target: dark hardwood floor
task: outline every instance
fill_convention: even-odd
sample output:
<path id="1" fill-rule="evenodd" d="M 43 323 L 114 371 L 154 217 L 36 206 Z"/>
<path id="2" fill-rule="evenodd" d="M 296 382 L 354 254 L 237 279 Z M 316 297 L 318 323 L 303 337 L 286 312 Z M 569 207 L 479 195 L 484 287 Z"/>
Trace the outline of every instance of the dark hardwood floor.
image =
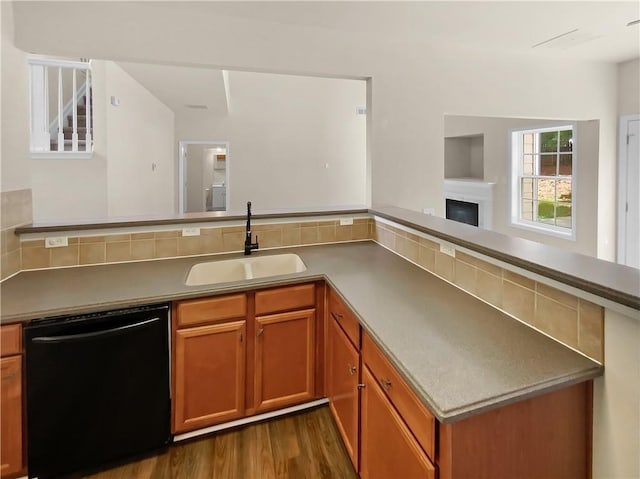
<path id="1" fill-rule="evenodd" d="M 358 477 L 345 450 L 328 406 L 315 409 L 226 432 L 220 432 L 215 435 L 175 444 L 163 454 L 88 476 L 92 479 L 219 479 L 303 479 L 327 478 L 348 479 Z"/>

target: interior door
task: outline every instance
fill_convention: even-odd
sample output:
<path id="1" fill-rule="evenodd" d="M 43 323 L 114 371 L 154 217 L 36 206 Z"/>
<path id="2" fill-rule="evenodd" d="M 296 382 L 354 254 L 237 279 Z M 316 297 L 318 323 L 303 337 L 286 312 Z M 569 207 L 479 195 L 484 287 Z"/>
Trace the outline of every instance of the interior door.
<path id="1" fill-rule="evenodd" d="M 623 164 L 621 170 L 625 172 L 623 189 L 627 191 L 621 206 L 624 210 L 621 228 L 622 240 L 619 262 L 640 269 L 640 248 L 638 248 L 638 238 L 640 234 L 640 150 L 639 146 L 640 140 L 640 119 L 633 119 L 626 122 L 627 127 L 626 134 L 626 155 L 622 156 Z"/>

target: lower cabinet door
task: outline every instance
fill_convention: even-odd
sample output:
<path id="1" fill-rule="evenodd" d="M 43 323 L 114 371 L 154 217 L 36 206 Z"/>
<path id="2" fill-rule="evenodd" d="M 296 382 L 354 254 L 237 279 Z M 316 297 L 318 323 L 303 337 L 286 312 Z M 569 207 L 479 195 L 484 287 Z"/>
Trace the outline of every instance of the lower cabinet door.
<path id="1" fill-rule="evenodd" d="M 361 394 L 361 462 L 360 475 L 361 479 L 390 479 L 394 478 L 411 479 L 435 479 L 435 469 L 409 430 L 367 368 L 363 367 L 363 379 L 364 387 Z"/>
<path id="2" fill-rule="evenodd" d="M 177 330 L 175 338 L 175 363 L 174 432 L 184 432 L 243 417 L 245 410 L 245 389 L 246 321 L 245 320 Z"/>
<path id="3" fill-rule="evenodd" d="M 257 412 L 276 409 L 313 399 L 315 395 L 315 309 L 306 310 L 256 317 L 255 368 L 255 403 Z"/>
<path id="4" fill-rule="evenodd" d="M 22 444 L 22 356 L 13 356 L 0 359 L 1 374 L 0 399 L 0 475 L 3 477 L 16 474 L 21 471 L 23 461 Z"/>
<path id="5" fill-rule="evenodd" d="M 359 372 L 359 353 L 349 340 L 347 336 L 335 320 L 330 317 L 328 326 L 327 347 L 327 393 L 330 403 L 330 407 L 348 453 L 356 470 L 358 469 L 359 396 L 358 392 Z"/>

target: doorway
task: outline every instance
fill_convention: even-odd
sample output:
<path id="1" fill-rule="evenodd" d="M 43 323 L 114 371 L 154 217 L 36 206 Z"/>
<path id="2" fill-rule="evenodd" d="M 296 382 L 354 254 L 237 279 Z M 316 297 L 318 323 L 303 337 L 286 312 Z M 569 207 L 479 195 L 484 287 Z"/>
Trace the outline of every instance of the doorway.
<path id="1" fill-rule="evenodd" d="M 640 115 L 621 116 L 620 127 L 618 182 L 619 187 L 618 212 L 618 262 L 635 268 L 640 268 L 640 252 L 638 248 L 638 239 L 640 232 Z"/>
<path id="2" fill-rule="evenodd" d="M 221 211 L 227 211 L 229 202 L 229 143 L 224 141 L 179 141 L 179 212 L 184 213 L 191 213 Z"/>

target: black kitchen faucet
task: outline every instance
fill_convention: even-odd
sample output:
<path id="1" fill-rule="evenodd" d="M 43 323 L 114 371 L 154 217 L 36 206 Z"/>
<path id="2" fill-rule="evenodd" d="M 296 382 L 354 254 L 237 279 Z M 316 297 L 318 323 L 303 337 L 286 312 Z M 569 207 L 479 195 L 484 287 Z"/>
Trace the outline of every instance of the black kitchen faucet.
<path id="1" fill-rule="evenodd" d="M 257 250 L 259 247 L 257 234 L 256 237 L 256 242 L 254 243 L 251 242 L 251 203 L 250 200 L 247 204 L 247 213 L 246 232 L 246 236 L 244 246 L 244 255 L 250 255 L 252 250 Z"/>

